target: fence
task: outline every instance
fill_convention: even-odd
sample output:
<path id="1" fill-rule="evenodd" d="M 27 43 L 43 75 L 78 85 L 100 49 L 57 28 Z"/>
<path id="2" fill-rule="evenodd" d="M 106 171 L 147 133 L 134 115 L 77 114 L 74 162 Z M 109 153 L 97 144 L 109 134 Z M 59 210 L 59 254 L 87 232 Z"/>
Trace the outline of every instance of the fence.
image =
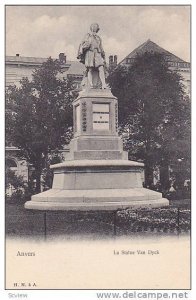
<path id="1" fill-rule="evenodd" d="M 33 211 L 24 209 L 23 205 L 8 204 L 6 210 L 6 234 L 13 236 L 22 236 L 31 237 L 35 236 L 44 237 L 48 236 L 69 235 L 92 235 L 101 237 L 112 236 L 143 234 L 147 235 L 156 234 L 175 234 L 177 235 L 190 232 L 191 224 L 191 213 L 190 208 L 178 207 L 133 209 L 121 210 L 112 212 L 104 211 L 89 212 L 67 211 Z"/>

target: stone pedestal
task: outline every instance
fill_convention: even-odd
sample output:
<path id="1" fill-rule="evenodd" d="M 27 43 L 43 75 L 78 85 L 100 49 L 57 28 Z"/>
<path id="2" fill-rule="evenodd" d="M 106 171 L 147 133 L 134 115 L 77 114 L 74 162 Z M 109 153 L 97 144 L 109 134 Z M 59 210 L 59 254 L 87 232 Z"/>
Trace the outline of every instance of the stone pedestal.
<path id="1" fill-rule="evenodd" d="M 117 100 L 112 94 L 110 90 L 90 89 L 80 93 L 79 97 L 73 102 L 74 132 L 74 137 L 70 144 L 70 153 L 68 154 L 65 162 L 51 166 L 54 172 L 54 176 L 52 189 L 42 193 L 32 196 L 32 200 L 25 203 L 25 207 L 29 209 L 50 210 L 115 210 L 125 208 L 150 206 L 157 207 L 169 205 L 169 201 L 163 198 L 160 193 L 143 188 L 143 172 L 144 164 L 128 160 L 127 152 L 123 151 L 123 144 L 117 132 L 118 128 L 118 104 Z"/>

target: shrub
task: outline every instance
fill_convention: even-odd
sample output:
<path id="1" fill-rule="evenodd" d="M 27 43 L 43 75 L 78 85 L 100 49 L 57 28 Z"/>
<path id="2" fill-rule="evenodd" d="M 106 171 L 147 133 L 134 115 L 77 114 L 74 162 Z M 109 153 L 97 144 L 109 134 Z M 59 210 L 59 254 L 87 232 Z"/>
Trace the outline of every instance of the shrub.
<path id="1" fill-rule="evenodd" d="M 191 217 L 190 216 L 190 210 L 186 209 L 180 209 L 174 208 L 168 207 L 170 208 L 145 208 L 133 210 L 129 209 L 120 211 L 117 213 L 118 217 L 118 225 L 130 229 L 134 232 L 139 228 L 143 228 L 143 231 L 149 230 L 154 231 L 154 230 L 164 232 L 182 231 L 186 231 L 186 232 L 190 230 Z"/>

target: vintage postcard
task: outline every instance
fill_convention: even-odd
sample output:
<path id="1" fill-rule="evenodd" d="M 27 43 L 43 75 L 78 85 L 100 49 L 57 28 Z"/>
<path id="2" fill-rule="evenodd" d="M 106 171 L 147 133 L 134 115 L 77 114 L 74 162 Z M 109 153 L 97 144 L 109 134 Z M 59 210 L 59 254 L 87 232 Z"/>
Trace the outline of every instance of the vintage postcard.
<path id="1" fill-rule="evenodd" d="M 191 164 L 190 160 L 191 110 L 191 5 L 5 5 L 5 128 L 6 143 L 5 150 L 5 209 L 5 290 L 102 290 L 106 289 L 131 290 L 187 290 L 191 290 L 191 247 L 190 243 L 191 221 Z M 105 293 L 96 296 L 104 299 L 108 297 Z M 122 293 L 118 298 L 127 298 Z"/>

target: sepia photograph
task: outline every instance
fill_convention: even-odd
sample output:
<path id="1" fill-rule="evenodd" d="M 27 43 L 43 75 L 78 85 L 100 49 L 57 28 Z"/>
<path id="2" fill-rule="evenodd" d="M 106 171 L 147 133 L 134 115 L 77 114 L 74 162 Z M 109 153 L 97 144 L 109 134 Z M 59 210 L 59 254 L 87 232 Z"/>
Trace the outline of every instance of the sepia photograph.
<path id="1" fill-rule="evenodd" d="M 120 289 L 148 289 L 161 290 L 168 289 L 191 290 L 191 89 L 191 5 L 5 5 L 5 249 L 5 289 L 19 290 Z M 96 297 L 105 299 L 107 295 L 103 294 Z"/>

